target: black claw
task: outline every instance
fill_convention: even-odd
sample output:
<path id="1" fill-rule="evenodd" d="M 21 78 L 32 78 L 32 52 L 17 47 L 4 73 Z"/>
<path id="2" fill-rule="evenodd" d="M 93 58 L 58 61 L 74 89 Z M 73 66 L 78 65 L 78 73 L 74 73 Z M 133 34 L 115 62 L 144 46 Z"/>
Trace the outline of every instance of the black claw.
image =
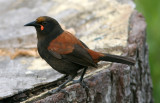
<path id="1" fill-rule="evenodd" d="M 52 90 L 47 93 L 51 94 L 55 94 L 55 93 L 60 91 L 60 89 L 58 88 L 53 90 Z"/>
<path id="2" fill-rule="evenodd" d="M 80 84 L 83 88 L 89 89 L 85 82 L 83 81 L 81 81 Z"/>
<path id="3" fill-rule="evenodd" d="M 68 95 L 70 94 L 66 91 L 62 89 L 57 88 L 57 89 L 52 90 L 47 93 L 52 94 L 54 94 L 58 92 L 61 92 Z"/>
<path id="4" fill-rule="evenodd" d="M 73 80 L 73 84 L 79 83 L 83 88 L 89 89 L 85 82 L 82 80 L 83 81 L 79 80 Z"/>
<path id="5" fill-rule="evenodd" d="M 80 83 L 80 80 L 73 80 L 73 84 Z"/>

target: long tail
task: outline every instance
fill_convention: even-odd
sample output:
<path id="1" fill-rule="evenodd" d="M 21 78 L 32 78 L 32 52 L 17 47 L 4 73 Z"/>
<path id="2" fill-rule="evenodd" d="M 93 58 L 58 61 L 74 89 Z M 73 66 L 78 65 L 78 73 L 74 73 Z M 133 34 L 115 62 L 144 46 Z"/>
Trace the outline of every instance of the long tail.
<path id="1" fill-rule="evenodd" d="M 128 57 L 119 56 L 115 55 L 107 54 L 103 54 L 106 56 L 102 56 L 98 58 L 100 59 L 98 60 L 103 61 L 115 62 L 124 64 L 133 65 L 135 64 L 135 60 L 132 59 Z"/>

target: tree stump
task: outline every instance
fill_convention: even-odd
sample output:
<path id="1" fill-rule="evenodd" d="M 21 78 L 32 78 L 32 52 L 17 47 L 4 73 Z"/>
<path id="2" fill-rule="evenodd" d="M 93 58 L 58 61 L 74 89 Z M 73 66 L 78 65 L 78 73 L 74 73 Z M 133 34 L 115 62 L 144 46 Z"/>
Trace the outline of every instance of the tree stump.
<path id="1" fill-rule="evenodd" d="M 86 90 L 83 88 L 78 84 L 71 85 L 66 88 L 67 92 L 68 91 L 69 95 L 66 95 L 62 93 L 58 93 L 44 98 L 35 102 L 36 103 L 49 103 L 53 102 L 58 103 L 118 103 L 151 103 L 153 102 L 152 93 L 152 81 L 150 75 L 150 70 L 148 60 L 148 47 L 146 41 L 146 34 L 145 30 L 146 28 L 146 24 L 142 15 L 141 14 L 134 11 L 130 19 L 129 29 L 127 50 L 128 54 L 126 55 L 129 55 L 134 56 L 132 57 L 136 59 L 136 65 L 134 66 L 129 66 L 122 64 L 113 63 L 111 66 L 107 67 L 104 66 L 102 70 L 99 71 L 92 75 L 88 76 L 85 80 L 88 84 L 90 90 Z"/>

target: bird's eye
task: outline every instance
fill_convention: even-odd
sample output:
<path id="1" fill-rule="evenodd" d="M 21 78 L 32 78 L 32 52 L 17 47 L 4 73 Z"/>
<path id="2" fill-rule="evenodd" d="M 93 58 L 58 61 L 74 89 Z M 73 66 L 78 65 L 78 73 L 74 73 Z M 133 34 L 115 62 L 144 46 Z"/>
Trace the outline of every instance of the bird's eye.
<path id="1" fill-rule="evenodd" d="M 42 22 L 42 25 L 46 25 L 48 23 L 46 22 Z"/>

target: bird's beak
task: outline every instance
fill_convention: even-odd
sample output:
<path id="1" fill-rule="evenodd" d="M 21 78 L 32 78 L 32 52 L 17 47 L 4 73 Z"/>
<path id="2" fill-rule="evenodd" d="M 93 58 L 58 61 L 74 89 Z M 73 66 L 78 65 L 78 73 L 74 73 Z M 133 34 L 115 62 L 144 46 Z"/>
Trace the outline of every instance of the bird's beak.
<path id="1" fill-rule="evenodd" d="M 33 22 L 28 23 L 23 26 L 38 26 L 40 25 L 35 22 L 37 21 L 33 21 Z"/>

